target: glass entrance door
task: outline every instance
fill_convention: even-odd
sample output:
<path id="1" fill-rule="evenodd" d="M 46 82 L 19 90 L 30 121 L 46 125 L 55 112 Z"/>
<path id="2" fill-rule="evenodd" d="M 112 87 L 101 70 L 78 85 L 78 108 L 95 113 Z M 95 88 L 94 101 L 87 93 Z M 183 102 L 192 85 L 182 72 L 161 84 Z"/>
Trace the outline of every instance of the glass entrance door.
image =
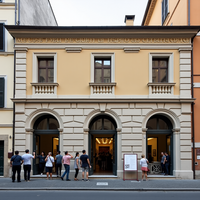
<path id="1" fill-rule="evenodd" d="M 0 176 L 4 176 L 4 141 L 0 141 Z"/>

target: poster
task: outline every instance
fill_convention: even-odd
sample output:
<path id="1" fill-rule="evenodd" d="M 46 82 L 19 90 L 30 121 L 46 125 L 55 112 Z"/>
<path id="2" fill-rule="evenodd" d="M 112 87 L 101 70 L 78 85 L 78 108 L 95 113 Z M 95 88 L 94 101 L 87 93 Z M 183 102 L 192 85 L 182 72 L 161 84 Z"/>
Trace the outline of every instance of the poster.
<path id="1" fill-rule="evenodd" d="M 124 170 L 127 171 L 136 171 L 137 169 L 137 155 L 124 155 Z"/>

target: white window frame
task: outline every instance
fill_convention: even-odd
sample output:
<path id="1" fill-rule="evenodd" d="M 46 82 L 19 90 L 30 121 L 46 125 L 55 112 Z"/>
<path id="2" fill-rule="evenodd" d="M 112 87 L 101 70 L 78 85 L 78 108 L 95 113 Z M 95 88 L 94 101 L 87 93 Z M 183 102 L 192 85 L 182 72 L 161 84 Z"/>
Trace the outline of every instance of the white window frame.
<path id="1" fill-rule="evenodd" d="M 111 83 L 114 83 L 115 81 L 115 53 L 91 53 L 91 71 L 90 69 L 91 73 L 91 83 L 94 83 L 94 66 L 95 58 L 101 57 L 110 58 L 111 58 Z"/>
<path id="2" fill-rule="evenodd" d="M 57 53 L 33 53 L 33 64 L 32 71 L 33 69 L 32 73 L 33 71 L 32 76 L 32 82 L 34 83 L 38 83 L 38 58 L 52 58 L 53 56 L 54 62 L 54 82 L 52 83 L 57 83 Z"/>
<path id="3" fill-rule="evenodd" d="M 4 78 L 4 91 L 5 89 L 4 94 L 4 108 L 7 108 L 7 75 L 0 75 L 1 78 Z"/>
<path id="4" fill-rule="evenodd" d="M 173 83 L 174 81 L 174 54 L 172 53 L 149 53 L 149 83 L 152 83 L 152 68 L 153 58 L 168 58 L 168 82 L 166 83 Z"/>

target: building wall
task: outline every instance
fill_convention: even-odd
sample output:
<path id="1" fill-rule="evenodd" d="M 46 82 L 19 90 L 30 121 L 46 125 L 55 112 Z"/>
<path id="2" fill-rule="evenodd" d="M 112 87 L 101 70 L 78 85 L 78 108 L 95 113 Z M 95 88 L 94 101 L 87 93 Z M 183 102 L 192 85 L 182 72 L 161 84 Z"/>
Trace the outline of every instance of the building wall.
<path id="1" fill-rule="evenodd" d="M 138 53 L 131 54 L 125 53 L 121 50 L 96 50 L 84 50 L 80 53 L 68 53 L 64 50 L 56 50 L 57 56 L 57 81 L 59 85 L 57 89 L 57 95 L 67 96 L 68 95 L 90 95 L 90 86 L 89 86 L 91 74 L 91 53 L 115 53 L 115 81 L 117 84 L 115 90 L 115 95 L 136 95 L 140 96 L 149 94 L 149 89 L 147 85 L 149 77 L 149 53 L 173 53 L 174 57 L 174 72 L 173 70 L 174 77 L 174 81 L 176 84 L 174 88 L 174 95 L 180 95 L 179 62 L 179 50 L 142 50 Z M 32 86 L 33 78 L 32 74 L 33 70 L 33 53 L 39 53 L 44 51 L 44 50 L 32 50 L 30 49 L 27 53 L 27 61 L 26 84 L 27 82 L 26 91 L 26 95 L 32 95 Z M 45 50 L 45 52 L 46 54 L 55 52 L 55 50 Z M 123 78 L 126 77 L 126 80 Z"/>
<path id="2" fill-rule="evenodd" d="M 4 176 L 9 176 L 9 165 L 8 152 L 12 152 L 12 142 L 13 128 L 12 130 L 13 122 L 13 103 L 11 98 L 13 98 L 14 66 L 14 50 L 13 48 L 14 44 L 14 40 L 7 30 L 5 30 L 5 51 L 0 53 L 0 77 L 5 77 L 5 96 L 6 94 L 5 104 L 4 108 L 0 108 L 0 139 L 6 140 L 5 151 L 5 156 L 4 167 L 6 171 L 4 171 Z M 48 0 L 33 1 L 29 0 L 21 0 L 21 24 L 25 25 L 57 25 L 55 18 Z M 5 25 L 15 25 L 15 0 L 4 0 L 3 3 L 0 3 L 0 23 L 5 23 Z"/>
<path id="3" fill-rule="evenodd" d="M 19 0 L 21 1 L 20 12 L 21 17 L 20 21 L 20 25 L 28 25 L 47 26 L 57 26 L 57 24 L 56 19 L 52 10 L 49 0 L 33 0 L 35 1 L 27 0 Z"/>

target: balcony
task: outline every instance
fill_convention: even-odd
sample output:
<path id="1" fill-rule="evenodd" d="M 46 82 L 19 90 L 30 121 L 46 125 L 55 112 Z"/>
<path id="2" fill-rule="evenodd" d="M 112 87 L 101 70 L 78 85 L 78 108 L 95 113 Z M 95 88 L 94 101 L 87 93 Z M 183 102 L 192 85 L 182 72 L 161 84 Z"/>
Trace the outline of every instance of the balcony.
<path id="1" fill-rule="evenodd" d="M 43 95 L 52 96 L 57 95 L 57 89 L 58 83 L 31 83 L 31 84 L 33 88 L 33 95 L 40 95 L 45 96 Z"/>
<path id="2" fill-rule="evenodd" d="M 150 83 L 146 84 L 149 86 L 149 95 L 157 95 L 166 96 L 173 95 L 173 91 L 175 83 Z"/>
<path id="3" fill-rule="evenodd" d="M 110 96 L 114 95 L 114 91 L 116 84 L 117 83 L 89 83 L 89 84 L 91 88 L 91 95 L 99 95 Z"/>

